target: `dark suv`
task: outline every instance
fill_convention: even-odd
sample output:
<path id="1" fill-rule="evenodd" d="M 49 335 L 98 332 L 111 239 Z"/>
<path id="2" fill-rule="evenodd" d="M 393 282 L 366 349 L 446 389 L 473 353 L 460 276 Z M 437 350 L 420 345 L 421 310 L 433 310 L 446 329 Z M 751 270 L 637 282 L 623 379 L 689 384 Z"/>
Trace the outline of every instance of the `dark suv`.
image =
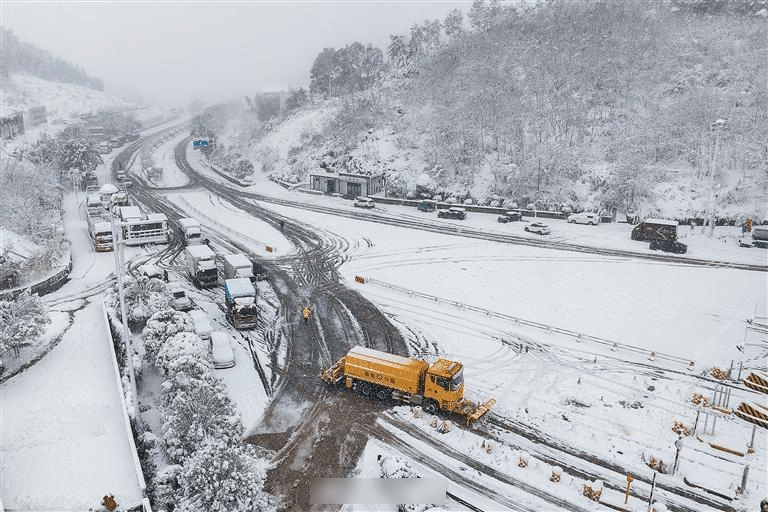
<path id="1" fill-rule="evenodd" d="M 466 209 L 459 207 L 451 207 L 446 210 L 438 210 L 438 217 L 441 218 L 453 219 L 464 220 L 466 217 Z"/>
<path id="2" fill-rule="evenodd" d="M 506 212 L 498 217 L 497 220 L 500 223 L 506 223 L 516 221 L 520 221 L 522 218 L 521 212 L 512 210 Z"/>
<path id="3" fill-rule="evenodd" d="M 687 245 L 683 243 L 676 241 L 665 241 L 655 240 L 650 242 L 649 248 L 652 250 L 661 250 L 661 251 L 679 254 L 685 254 L 687 251 Z"/>

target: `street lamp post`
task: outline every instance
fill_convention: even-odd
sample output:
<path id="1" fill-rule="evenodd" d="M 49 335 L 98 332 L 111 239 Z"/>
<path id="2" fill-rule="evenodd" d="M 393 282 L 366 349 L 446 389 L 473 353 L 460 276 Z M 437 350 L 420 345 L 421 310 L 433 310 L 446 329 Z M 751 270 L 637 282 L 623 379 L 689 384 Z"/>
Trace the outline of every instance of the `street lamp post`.
<path id="1" fill-rule="evenodd" d="M 137 431 L 142 432 L 142 427 L 138 405 L 138 400 L 135 374 L 133 364 L 133 354 L 131 338 L 131 334 L 128 327 L 123 282 L 123 263 L 120 256 L 119 251 L 120 244 L 118 227 L 122 227 L 122 223 L 116 223 L 113 215 L 111 219 L 113 243 L 113 249 L 115 256 L 115 272 L 117 277 L 119 298 L 123 328 L 123 336 L 126 347 L 126 357 L 129 374 L 130 385 L 134 410 L 134 419 Z"/>

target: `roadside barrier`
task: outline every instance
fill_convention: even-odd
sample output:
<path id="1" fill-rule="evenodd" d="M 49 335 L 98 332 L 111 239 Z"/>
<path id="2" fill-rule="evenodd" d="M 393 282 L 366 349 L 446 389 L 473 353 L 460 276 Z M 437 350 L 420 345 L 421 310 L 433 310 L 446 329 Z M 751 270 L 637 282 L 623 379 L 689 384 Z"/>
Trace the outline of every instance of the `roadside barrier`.
<path id="1" fill-rule="evenodd" d="M 743 383 L 748 387 L 754 390 L 758 391 L 762 393 L 768 394 L 768 378 L 767 376 L 752 372 L 744 379 Z"/>
<path id="2" fill-rule="evenodd" d="M 617 342 L 603 338 L 553 326 L 493 311 L 452 300 L 444 299 L 432 295 L 402 287 L 372 278 L 367 277 L 363 279 L 368 283 L 377 284 L 408 295 L 423 298 L 438 303 L 452 305 L 458 308 L 477 312 L 490 317 L 495 317 L 512 322 L 516 325 L 523 325 L 543 330 L 550 334 L 554 333 L 572 337 L 578 342 L 586 341 L 599 344 L 612 349 L 619 348 L 625 351 L 643 355 L 656 359 L 660 359 L 689 366 L 689 370 L 693 366 L 693 362 L 685 358 L 673 355 L 650 351 L 644 348 L 628 344 Z"/>
<path id="3" fill-rule="evenodd" d="M 365 284 L 365 278 L 361 276 L 355 276 L 355 281 L 362 284 Z"/>
<path id="4" fill-rule="evenodd" d="M 734 412 L 737 416 L 746 421 L 765 428 L 768 428 L 768 409 L 762 406 L 755 404 L 749 404 L 743 401 Z"/>

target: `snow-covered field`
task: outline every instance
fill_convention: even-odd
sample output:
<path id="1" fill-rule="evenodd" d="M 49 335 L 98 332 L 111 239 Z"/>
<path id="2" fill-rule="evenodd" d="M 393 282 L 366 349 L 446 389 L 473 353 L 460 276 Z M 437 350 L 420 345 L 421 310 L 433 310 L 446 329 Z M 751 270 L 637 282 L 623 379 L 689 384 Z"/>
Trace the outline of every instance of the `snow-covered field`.
<path id="1" fill-rule="evenodd" d="M 123 419 L 120 396 L 113 371 L 112 357 L 100 302 L 96 300 L 77 314 L 75 326 L 68 331 L 58 346 L 37 364 L 0 387 L 2 420 L 2 499 L 4 508 L 15 510 L 87 510 L 100 504 L 102 495 L 113 494 L 121 506 L 136 506 L 142 501 Z"/>

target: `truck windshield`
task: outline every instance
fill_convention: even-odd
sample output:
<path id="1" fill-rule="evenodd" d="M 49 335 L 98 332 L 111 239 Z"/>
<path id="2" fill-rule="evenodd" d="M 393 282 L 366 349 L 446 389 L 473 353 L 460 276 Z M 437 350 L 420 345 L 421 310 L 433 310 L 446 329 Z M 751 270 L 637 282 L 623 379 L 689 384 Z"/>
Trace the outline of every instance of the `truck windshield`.
<path id="1" fill-rule="evenodd" d="M 463 382 L 463 367 L 460 371 L 453 376 L 450 382 L 450 390 L 453 391 L 457 390 L 461 385 Z"/>

